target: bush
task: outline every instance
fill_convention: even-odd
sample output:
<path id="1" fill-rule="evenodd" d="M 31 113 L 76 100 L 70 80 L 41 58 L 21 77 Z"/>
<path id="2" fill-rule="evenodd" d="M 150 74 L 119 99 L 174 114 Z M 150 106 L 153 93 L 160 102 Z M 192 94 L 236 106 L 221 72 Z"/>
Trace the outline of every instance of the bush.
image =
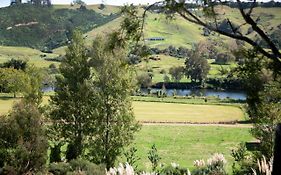
<path id="1" fill-rule="evenodd" d="M 186 168 L 181 168 L 178 164 L 174 163 L 171 163 L 171 165 L 166 166 L 161 169 L 159 173 L 159 174 L 164 175 L 189 175 L 190 173 L 188 169 Z"/>
<path id="2" fill-rule="evenodd" d="M 230 53 L 219 53 L 216 58 L 215 61 L 215 63 L 220 64 L 230 64 L 230 63 L 235 61 L 235 57 Z"/>
<path id="3" fill-rule="evenodd" d="M 47 159 L 47 139 L 43 127 L 41 115 L 36 105 L 23 101 L 21 101 L 14 106 L 12 112 L 7 116 L 0 117 L 0 156 L 1 154 L 0 162 L 1 168 L 3 168 L 5 172 L 1 174 L 14 174 L 12 173 L 21 174 L 39 172 L 44 169 L 45 164 Z"/>
<path id="4" fill-rule="evenodd" d="M 223 155 L 217 153 L 212 156 L 212 157 L 207 160 L 207 164 L 206 165 L 204 160 L 198 160 L 194 161 L 195 170 L 192 171 L 192 175 L 226 175 L 225 167 L 226 161 Z"/>
<path id="5" fill-rule="evenodd" d="M 137 82 L 139 86 L 146 88 L 150 86 L 151 86 L 152 82 L 152 78 L 151 77 L 148 73 L 143 73 L 145 74 L 138 75 L 137 78 Z"/>
<path id="6" fill-rule="evenodd" d="M 104 175 L 105 173 L 105 166 L 103 165 L 97 165 L 88 161 L 80 159 L 76 159 L 74 160 L 73 160 L 68 163 L 63 162 L 57 163 L 51 163 L 49 167 L 49 172 L 55 175 L 56 175 L 77 174 L 83 172 L 83 174 L 92 175 Z"/>
<path id="7" fill-rule="evenodd" d="M 251 152 L 247 151 L 245 144 L 243 144 L 241 143 L 234 151 L 233 149 L 231 154 L 234 159 L 235 162 L 233 163 L 232 168 L 233 175 L 239 175 L 252 174 L 252 169 L 256 169 L 256 165 L 255 160 L 253 157 L 253 155 Z"/>

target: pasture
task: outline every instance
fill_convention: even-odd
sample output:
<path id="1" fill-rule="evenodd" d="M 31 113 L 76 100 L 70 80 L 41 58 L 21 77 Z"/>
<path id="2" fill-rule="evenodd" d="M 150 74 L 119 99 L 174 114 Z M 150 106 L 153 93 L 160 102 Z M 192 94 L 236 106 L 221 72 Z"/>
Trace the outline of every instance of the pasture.
<path id="1" fill-rule="evenodd" d="M 133 107 L 137 121 L 156 122 L 180 122 L 203 123 L 214 123 L 223 122 L 240 121 L 245 119 L 243 111 L 238 107 L 233 106 L 213 105 L 204 105 L 169 103 L 145 102 L 133 102 Z"/>
<path id="2" fill-rule="evenodd" d="M 238 106 L 225 105 L 205 104 L 183 104 L 176 101 L 173 103 L 155 102 L 133 101 L 133 108 L 135 116 L 138 121 L 155 122 L 180 122 L 203 123 L 210 123 L 229 122 L 245 120 L 245 116 L 243 110 Z M 0 114 L 4 114 L 10 110 L 15 99 L 6 97 L 1 97 L 0 100 L 1 107 L 0 108 Z M 49 96 L 44 96 L 43 101 L 43 105 L 48 103 Z"/>
<path id="3" fill-rule="evenodd" d="M 20 47 L 4 46 L 0 46 L 0 63 L 6 62 L 7 61 L 13 58 L 14 59 L 19 59 L 28 61 L 30 64 L 34 64 L 36 67 L 45 68 L 49 66 L 49 65 L 53 63 L 57 65 L 59 64 L 57 62 L 49 61 L 46 60 L 42 57 L 44 54 L 45 58 L 53 58 L 59 56 L 56 54 L 52 54 L 44 53 L 38 50 L 25 47 Z"/>
<path id="4" fill-rule="evenodd" d="M 226 127 L 210 126 L 163 126 L 160 125 L 156 126 L 142 126 L 142 129 L 136 134 L 136 138 L 135 142 L 130 146 L 134 146 L 138 149 L 137 154 L 140 158 L 138 164 L 140 168 L 148 169 L 152 168 L 147 157 L 147 154 L 153 144 L 155 144 L 158 150 L 159 155 L 162 159 L 159 161 L 162 163 L 169 164 L 173 162 L 179 163 L 180 166 L 187 167 L 192 169 L 193 165 L 193 161 L 199 159 L 205 159 L 205 160 L 215 153 L 223 153 L 228 162 L 227 165 L 227 170 L 230 171 L 233 160 L 231 156 L 231 150 L 235 148 L 240 142 L 251 141 L 253 139 L 249 132 L 249 128 Z"/>

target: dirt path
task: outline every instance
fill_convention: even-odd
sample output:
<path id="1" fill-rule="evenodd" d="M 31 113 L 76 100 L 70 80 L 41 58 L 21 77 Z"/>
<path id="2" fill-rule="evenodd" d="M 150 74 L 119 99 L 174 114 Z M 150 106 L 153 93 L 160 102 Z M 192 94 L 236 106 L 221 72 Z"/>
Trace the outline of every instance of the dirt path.
<path id="1" fill-rule="evenodd" d="M 172 122 L 150 122 L 152 123 L 146 122 L 141 122 L 142 125 L 149 126 L 204 126 L 202 127 L 206 126 L 210 126 L 227 127 L 244 128 L 250 128 L 254 127 L 250 124 L 220 124 L 216 123 L 212 124 L 211 123 L 207 124 L 193 123 L 188 123 Z"/>

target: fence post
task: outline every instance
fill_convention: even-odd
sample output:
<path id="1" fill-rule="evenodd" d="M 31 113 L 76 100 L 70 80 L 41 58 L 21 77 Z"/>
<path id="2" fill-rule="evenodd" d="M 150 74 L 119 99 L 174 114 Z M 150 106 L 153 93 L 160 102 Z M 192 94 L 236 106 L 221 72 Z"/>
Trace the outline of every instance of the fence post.
<path id="1" fill-rule="evenodd" d="M 274 152 L 273 169 L 272 175 L 281 175 L 281 124 L 280 122 L 277 126 L 276 131 L 275 143 Z"/>

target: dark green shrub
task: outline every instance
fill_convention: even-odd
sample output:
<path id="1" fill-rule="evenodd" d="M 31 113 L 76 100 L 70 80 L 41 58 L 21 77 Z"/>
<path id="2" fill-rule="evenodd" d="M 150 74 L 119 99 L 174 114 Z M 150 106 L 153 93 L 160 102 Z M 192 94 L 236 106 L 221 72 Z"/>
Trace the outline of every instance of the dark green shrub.
<path id="1" fill-rule="evenodd" d="M 42 122 L 41 114 L 37 107 L 33 104 L 29 103 L 25 101 L 22 101 L 14 105 L 12 112 L 7 116 L 0 116 L 0 152 L 1 156 L 0 161 L 1 169 L 2 167 L 7 174 L 13 174 L 14 171 L 16 174 L 20 174 L 39 172 L 45 168 L 47 157 L 47 139 L 44 130 Z"/>
<path id="2" fill-rule="evenodd" d="M 104 175 L 105 173 L 105 166 L 103 165 L 97 165 L 86 160 L 78 159 L 74 159 L 76 160 L 73 160 L 68 163 L 63 162 L 57 163 L 51 163 L 49 167 L 49 172 L 55 175 L 77 174 L 79 173 L 77 172 L 83 172 L 84 174 L 91 175 Z"/>
<path id="3" fill-rule="evenodd" d="M 159 172 L 160 175 L 187 175 L 189 171 L 188 169 L 179 167 L 177 164 L 173 163 L 171 165 L 163 167 Z"/>

